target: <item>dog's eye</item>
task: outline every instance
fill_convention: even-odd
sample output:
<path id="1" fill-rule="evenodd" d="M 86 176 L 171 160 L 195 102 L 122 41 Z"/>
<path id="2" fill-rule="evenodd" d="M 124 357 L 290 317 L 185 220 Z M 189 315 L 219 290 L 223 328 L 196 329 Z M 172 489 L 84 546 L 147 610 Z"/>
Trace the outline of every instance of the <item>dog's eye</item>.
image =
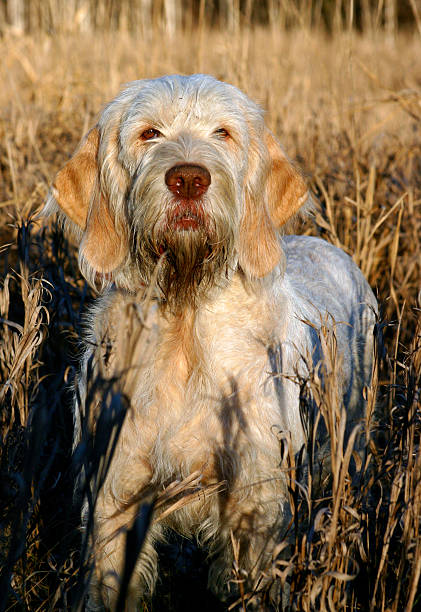
<path id="1" fill-rule="evenodd" d="M 214 133 L 215 136 L 222 140 L 225 140 L 229 138 L 230 136 L 229 132 L 224 128 L 218 128 Z"/>
<path id="2" fill-rule="evenodd" d="M 145 141 L 154 139 L 160 136 L 161 134 L 159 131 L 153 128 L 150 128 L 146 130 L 140 135 L 141 140 Z"/>

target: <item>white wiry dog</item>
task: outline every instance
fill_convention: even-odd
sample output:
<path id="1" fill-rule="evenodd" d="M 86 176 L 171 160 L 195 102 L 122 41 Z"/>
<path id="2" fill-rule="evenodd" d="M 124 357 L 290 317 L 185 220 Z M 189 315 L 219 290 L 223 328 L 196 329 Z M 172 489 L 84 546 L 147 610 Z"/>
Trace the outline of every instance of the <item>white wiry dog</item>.
<path id="1" fill-rule="evenodd" d="M 264 567 L 287 512 L 285 484 L 279 470 L 280 458 L 279 431 L 289 431 L 295 451 L 306 441 L 299 408 L 299 388 L 291 378 L 304 367 L 301 355 L 320 357 L 316 330 L 328 316 L 336 322 L 337 345 L 341 358 L 340 382 L 351 421 L 362 415 L 362 388 L 370 378 L 371 340 L 376 302 L 359 269 L 345 253 L 317 238 L 292 236 L 281 238 L 282 227 L 308 202 L 308 188 L 264 123 L 262 110 L 237 88 L 203 75 L 165 77 L 133 82 L 107 106 L 70 161 L 57 175 L 47 205 L 47 212 L 60 212 L 79 239 L 79 261 L 82 274 L 104 293 L 91 310 L 91 327 L 80 382 L 82 411 L 87 388 L 86 365 L 90 359 L 104 376 L 119 374 L 130 405 L 106 481 L 100 491 L 95 512 L 95 577 L 91 590 L 90 609 L 114 608 L 121 578 L 124 554 L 124 530 L 133 520 L 136 504 L 144 492 L 161 492 L 172 482 L 190 478 L 202 492 L 172 512 L 156 511 L 130 583 L 127 607 L 133 610 L 141 597 L 153 591 L 158 572 L 156 546 L 169 528 L 206 542 L 214 556 L 209 585 L 222 597 L 230 574 L 232 559 L 231 536 L 239 543 L 240 563 L 252 581 Z"/>

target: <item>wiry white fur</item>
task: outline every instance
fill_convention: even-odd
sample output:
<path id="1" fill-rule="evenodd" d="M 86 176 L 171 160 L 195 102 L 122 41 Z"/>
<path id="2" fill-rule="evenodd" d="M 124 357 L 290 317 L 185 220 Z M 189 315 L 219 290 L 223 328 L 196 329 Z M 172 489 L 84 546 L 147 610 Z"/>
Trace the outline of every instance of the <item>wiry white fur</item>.
<path id="1" fill-rule="evenodd" d="M 129 605 L 134 609 L 139 597 L 153 591 L 158 572 L 155 545 L 169 528 L 208 544 L 215 555 L 209 578 L 211 587 L 224 598 L 232 564 L 230 533 L 240 542 L 241 566 L 248 571 L 251 584 L 268 561 L 274 543 L 288 516 L 285 482 L 280 471 L 280 447 L 277 432 L 290 432 L 294 451 L 306 442 L 299 412 L 299 388 L 290 378 L 306 369 L 302 357 L 311 353 L 315 361 L 321 356 L 316 330 L 328 313 L 336 323 L 336 333 L 342 365 L 341 383 L 352 421 L 362 415 L 362 386 L 369 381 L 375 298 L 359 270 L 345 253 L 316 238 L 287 236 L 282 240 L 283 256 L 278 265 L 263 278 L 251 278 L 238 265 L 238 248 L 245 195 L 262 189 L 270 162 L 263 140 L 264 123 L 261 110 L 236 88 L 201 75 L 134 82 L 104 110 L 97 125 L 101 136 L 98 157 L 100 189 L 106 194 L 117 227 L 125 228 L 131 245 L 124 261 L 103 284 L 110 287 L 91 309 L 86 354 L 80 382 L 82 402 L 90 382 L 86 377 L 88 361 L 94 356 L 95 368 L 108 378 L 120 373 L 122 389 L 131 401 L 107 481 L 100 493 L 95 518 L 96 579 L 91 594 L 91 610 L 100 602 L 112 609 L 122 569 L 124 538 L 119 528 L 129 525 L 142 491 L 159 493 L 172 482 L 199 473 L 201 494 L 176 511 L 161 516 L 158 510 L 132 579 Z M 164 182 L 165 172 L 175 164 L 189 162 L 204 165 L 213 179 L 203 200 L 212 247 L 221 242 L 227 251 L 224 263 L 212 269 L 206 293 L 193 286 L 197 301 L 179 294 L 180 309 L 168 309 L 159 291 L 149 302 L 144 296 L 157 271 L 151 263 L 144 269 L 141 255 L 146 237 L 153 243 L 174 201 Z M 138 135 L 151 124 L 163 134 L 162 139 L 139 145 Z M 84 257 L 82 240 L 80 266 L 86 277 L 94 283 L 97 272 Z M 214 135 L 221 125 L 231 133 L 230 147 Z M 205 495 L 208 486 L 224 481 L 223 493 Z M 103 343 L 109 343 L 112 349 L 105 363 Z"/>

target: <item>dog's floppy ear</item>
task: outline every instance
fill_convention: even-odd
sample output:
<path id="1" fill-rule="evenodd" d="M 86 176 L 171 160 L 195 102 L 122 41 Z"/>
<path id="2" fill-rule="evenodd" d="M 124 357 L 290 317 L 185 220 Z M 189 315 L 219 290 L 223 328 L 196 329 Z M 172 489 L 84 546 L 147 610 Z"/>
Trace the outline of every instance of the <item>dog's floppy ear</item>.
<path id="1" fill-rule="evenodd" d="M 260 278 L 266 276 L 281 261 L 282 251 L 278 238 L 278 232 L 293 215 L 295 215 L 308 198 L 308 189 L 302 177 L 288 159 L 270 131 L 265 128 L 264 137 L 264 144 L 267 156 L 265 160 L 260 160 L 264 167 L 258 172 L 254 169 L 255 176 L 253 182 L 246 183 L 245 190 L 245 204 L 240 231 L 239 254 L 239 264 L 246 274 L 250 277 Z M 250 152 L 252 156 L 263 156 L 261 151 Z"/>
<path id="2" fill-rule="evenodd" d="M 294 216 L 305 203 L 309 196 L 308 188 L 303 178 L 283 152 L 281 147 L 269 130 L 265 129 L 265 133 L 264 140 L 269 153 L 270 163 L 270 167 L 266 186 L 268 211 L 272 222 L 276 229 L 280 229 L 293 216 Z"/>
<path id="3" fill-rule="evenodd" d="M 82 235 L 79 251 L 79 258 L 84 271 L 89 268 L 93 271 L 92 278 L 97 274 L 107 274 L 119 267 L 123 262 L 127 253 L 127 241 L 122 232 L 117 232 L 106 195 L 101 191 L 99 182 L 98 153 L 100 137 L 98 128 L 94 127 L 87 135 L 74 155 L 58 173 L 55 178 L 51 191 L 52 197 L 47 204 L 47 212 L 55 209 L 54 204 L 58 205 L 59 211 L 81 231 Z"/>

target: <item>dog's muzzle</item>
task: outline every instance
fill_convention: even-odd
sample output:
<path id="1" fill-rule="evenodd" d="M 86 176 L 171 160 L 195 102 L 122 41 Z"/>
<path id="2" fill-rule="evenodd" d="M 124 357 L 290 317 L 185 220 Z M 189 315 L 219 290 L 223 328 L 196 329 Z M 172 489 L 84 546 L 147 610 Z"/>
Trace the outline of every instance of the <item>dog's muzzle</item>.
<path id="1" fill-rule="evenodd" d="M 191 164 L 176 164 L 165 173 L 165 182 L 169 190 L 174 196 L 174 207 L 169 211 L 168 220 L 168 226 L 173 230 L 179 231 L 196 230 L 205 225 L 204 215 L 202 205 L 202 199 L 208 188 L 211 182 L 211 176 L 209 172 L 206 168 L 199 165 Z"/>

